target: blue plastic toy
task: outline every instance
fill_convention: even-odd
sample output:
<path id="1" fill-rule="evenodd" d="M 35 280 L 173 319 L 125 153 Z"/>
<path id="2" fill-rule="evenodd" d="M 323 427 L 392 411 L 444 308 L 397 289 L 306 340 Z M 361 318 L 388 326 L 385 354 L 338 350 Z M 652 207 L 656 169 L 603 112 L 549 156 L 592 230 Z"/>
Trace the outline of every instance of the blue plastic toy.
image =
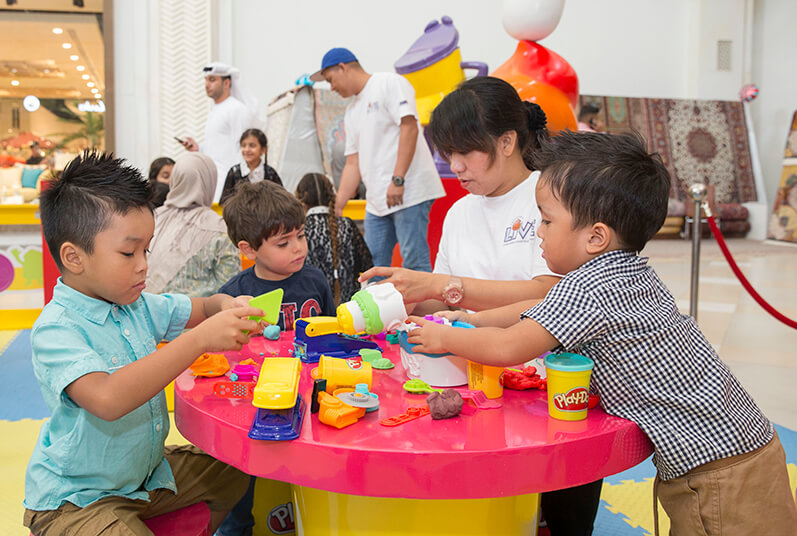
<path id="1" fill-rule="evenodd" d="M 371 349 L 381 351 L 379 345 L 372 341 L 353 336 L 346 335 L 338 332 L 337 318 L 317 316 L 304 319 L 300 319 L 295 322 L 294 356 L 299 358 L 305 363 L 314 363 L 318 362 L 322 354 L 332 357 L 343 358 L 357 357 L 361 349 Z"/>
<path id="2" fill-rule="evenodd" d="M 253 439 L 274 441 L 279 440 L 289 440 L 296 439 L 300 434 L 305 408 L 305 403 L 301 395 L 298 395 L 295 406 L 291 408 L 278 410 L 258 408 L 250 429 L 248 436 Z"/>

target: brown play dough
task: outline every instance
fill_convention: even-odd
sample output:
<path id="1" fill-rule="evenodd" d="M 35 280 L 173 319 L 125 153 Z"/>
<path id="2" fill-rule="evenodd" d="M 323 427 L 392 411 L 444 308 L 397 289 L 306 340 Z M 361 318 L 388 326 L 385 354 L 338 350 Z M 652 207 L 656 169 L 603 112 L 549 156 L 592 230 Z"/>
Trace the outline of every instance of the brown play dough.
<path id="1" fill-rule="evenodd" d="M 427 404 L 430 409 L 432 418 L 436 420 L 445 419 L 455 417 L 461 412 L 463 405 L 463 400 L 459 392 L 453 389 L 445 389 L 442 393 L 434 392 L 427 397 Z"/>

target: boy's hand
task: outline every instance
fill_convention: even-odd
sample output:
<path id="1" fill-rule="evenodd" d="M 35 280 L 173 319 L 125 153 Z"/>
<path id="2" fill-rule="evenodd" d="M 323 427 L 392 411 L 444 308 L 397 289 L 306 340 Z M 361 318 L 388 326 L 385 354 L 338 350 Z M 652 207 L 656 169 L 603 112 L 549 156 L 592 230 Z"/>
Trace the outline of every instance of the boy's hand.
<path id="1" fill-rule="evenodd" d="M 448 320 L 452 323 L 456 321 L 465 322 L 473 324 L 472 319 L 473 315 L 462 310 L 444 310 L 433 313 L 433 316 L 444 318 Z"/>
<path id="2" fill-rule="evenodd" d="M 226 310 L 241 307 L 249 307 L 250 300 L 252 300 L 254 296 L 246 295 L 241 295 L 225 301 L 222 305 L 222 310 Z M 269 323 L 264 320 L 258 321 L 256 332 L 262 333 L 265 328 Z M 251 316 L 257 316 L 261 317 L 264 316 L 264 311 L 257 309 L 258 313 Z"/>
<path id="3" fill-rule="evenodd" d="M 414 352 L 431 353 L 446 353 L 448 351 L 443 342 L 443 337 L 447 330 L 454 329 L 449 326 L 442 325 L 416 316 L 410 316 L 407 320 L 417 324 L 419 327 L 408 332 L 407 343 L 419 345 L 414 348 Z"/>
<path id="4" fill-rule="evenodd" d="M 262 315 L 262 310 L 247 305 L 243 307 L 238 307 L 224 310 L 208 318 L 191 331 L 198 337 L 202 353 L 207 352 L 215 352 L 233 350 L 239 350 L 248 342 L 253 331 L 257 330 L 259 324 L 247 317 Z M 244 333 L 245 329 L 250 333 Z"/>
<path id="5" fill-rule="evenodd" d="M 221 309 L 226 310 L 235 308 L 240 307 L 249 307 L 249 303 L 253 296 L 245 295 L 235 297 L 231 297 L 223 302 Z M 261 313 L 259 316 L 262 316 L 262 310 Z"/>

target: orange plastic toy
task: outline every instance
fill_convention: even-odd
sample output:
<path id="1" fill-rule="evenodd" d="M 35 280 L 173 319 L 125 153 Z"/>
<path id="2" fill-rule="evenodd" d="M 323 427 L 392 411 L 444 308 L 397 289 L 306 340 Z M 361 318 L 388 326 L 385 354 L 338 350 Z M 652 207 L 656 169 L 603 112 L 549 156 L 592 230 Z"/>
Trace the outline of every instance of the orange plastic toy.
<path id="1" fill-rule="evenodd" d="M 516 89 L 522 100 L 534 102 L 542 108 L 548 120 L 548 129 L 552 132 L 568 129 L 576 131 L 577 123 L 572 102 L 578 98 L 578 82 L 572 67 L 560 56 L 537 43 L 521 40 L 514 55 L 490 75 L 506 81 Z M 542 65 L 536 64 L 535 60 L 549 62 Z M 551 70 L 543 70 L 542 67 L 552 67 Z"/>
<path id="2" fill-rule="evenodd" d="M 357 422 L 359 418 L 363 417 L 366 412 L 366 408 L 356 408 L 345 403 L 335 396 L 331 395 L 324 391 L 318 392 L 319 410 L 319 421 L 325 424 L 341 429 Z"/>
<path id="3" fill-rule="evenodd" d="M 200 356 L 189 368 L 195 376 L 210 377 L 215 377 L 224 375 L 230 368 L 229 362 L 223 354 L 204 353 Z"/>

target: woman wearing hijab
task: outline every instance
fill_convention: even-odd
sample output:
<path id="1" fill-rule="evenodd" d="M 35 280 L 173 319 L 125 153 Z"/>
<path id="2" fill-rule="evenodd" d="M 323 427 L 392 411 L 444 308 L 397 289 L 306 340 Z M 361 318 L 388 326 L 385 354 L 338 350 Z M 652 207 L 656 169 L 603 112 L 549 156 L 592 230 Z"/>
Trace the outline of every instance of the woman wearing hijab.
<path id="1" fill-rule="evenodd" d="M 224 220 L 211 209 L 217 178 L 217 171 L 213 160 L 204 154 L 193 152 L 182 155 L 176 162 L 170 180 L 170 190 L 163 206 L 155 209 L 155 233 L 150 246 L 149 269 L 147 280 L 147 291 L 155 293 L 175 292 L 195 297 L 210 296 L 240 270 L 240 261 L 237 248 L 230 242 Z"/>

